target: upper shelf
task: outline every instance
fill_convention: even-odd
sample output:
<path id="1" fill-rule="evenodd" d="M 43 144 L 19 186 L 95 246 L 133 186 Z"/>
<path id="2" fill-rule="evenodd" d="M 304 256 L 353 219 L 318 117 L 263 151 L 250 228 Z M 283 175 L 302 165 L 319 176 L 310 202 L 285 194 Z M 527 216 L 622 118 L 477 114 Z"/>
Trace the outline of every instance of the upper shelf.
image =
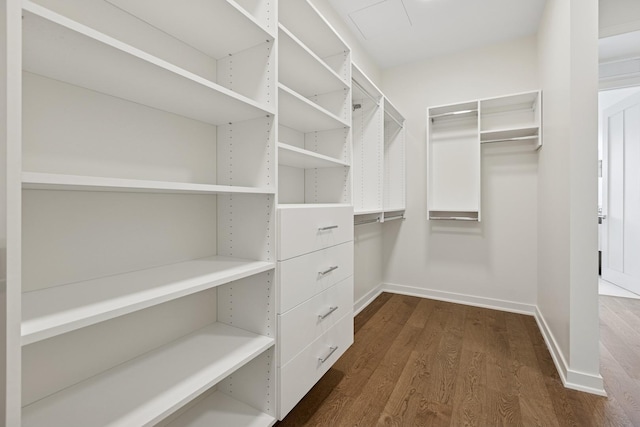
<path id="1" fill-rule="evenodd" d="M 267 39 L 274 39 L 274 34 L 259 24 L 254 17 L 232 0 L 220 0 L 203 2 L 198 0 L 182 0 L 178 2 L 173 0 L 105 0 L 110 3 L 141 19 L 151 25 L 180 40 L 213 58 L 218 59 L 244 50 L 262 43 Z M 228 36 L 233 33 L 233 37 Z"/>
<path id="2" fill-rule="evenodd" d="M 152 306 L 260 273 L 274 268 L 274 263 L 217 256 L 189 261 L 48 288 L 41 290 L 23 293 L 22 343 L 25 345 Z"/>
<path id="3" fill-rule="evenodd" d="M 481 143 L 487 143 L 509 141 L 516 141 L 537 140 L 539 136 L 539 128 L 537 126 L 533 127 L 509 128 L 497 130 L 483 131 L 480 134 Z"/>
<path id="4" fill-rule="evenodd" d="M 535 110 L 538 104 L 540 92 L 538 90 L 533 92 L 523 93 L 481 100 L 480 105 L 483 115 L 487 114 L 498 114 L 506 112 L 510 112 L 520 110 Z"/>
<path id="5" fill-rule="evenodd" d="M 326 58 L 341 53 L 350 51 L 349 47 L 325 19 L 308 0 L 279 0 L 279 21 L 317 55 L 322 58 Z"/>
<path id="6" fill-rule="evenodd" d="M 282 143 L 278 143 L 279 153 L 278 164 L 304 169 L 325 168 L 350 166 L 349 164 L 340 160 L 287 144 Z"/>
<path id="7" fill-rule="evenodd" d="M 22 189 L 39 190 L 93 191 L 120 192 L 171 193 L 182 194 L 274 194 L 274 190 L 267 188 L 246 187 L 222 185 L 198 184 L 190 183 L 144 180 L 86 176 L 27 172 L 22 173 Z"/>
<path id="8" fill-rule="evenodd" d="M 265 116 L 275 113 L 270 108 L 160 59 L 26 0 L 23 4 L 23 70 L 33 73 L 179 115 L 215 125 L 226 124 Z"/>
<path id="9" fill-rule="evenodd" d="M 280 24 L 279 29 L 279 81 L 288 87 L 306 97 L 347 89 L 349 85 L 343 79 L 320 58 L 300 41 L 288 30 Z"/>
<path id="10" fill-rule="evenodd" d="M 22 427 L 60 426 L 70 427 L 107 426 L 148 426 L 156 424 L 259 355 L 274 344 L 274 339 L 220 323 L 215 323 L 193 333 L 47 397 L 23 408 Z"/>
<path id="11" fill-rule="evenodd" d="M 282 84 L 279 84 L 279 120 L 280 124 L 304 133 L 341 128 L 350 127 L 350 124 L 328 111 L 290 89 Z"/>

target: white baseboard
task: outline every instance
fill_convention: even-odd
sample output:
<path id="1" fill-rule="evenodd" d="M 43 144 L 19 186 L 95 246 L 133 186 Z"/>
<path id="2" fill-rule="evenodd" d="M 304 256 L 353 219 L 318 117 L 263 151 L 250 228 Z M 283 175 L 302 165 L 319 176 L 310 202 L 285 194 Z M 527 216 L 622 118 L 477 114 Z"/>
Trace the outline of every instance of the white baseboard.
<path id="1" fill-rule="evenodd" d="M 534 305 L 526 304 L 503 300 L 480 297 L 469 295 L 422 288 L 413 287 L 409 286 L 385 283 L 381 287 L 383 292 L 390 292 L 405 295 L 422 297 L 437 300 L 497 310 L 521 314 L 534 315 L 536 307 Z"/>
<path id="2" fill-rule="evenodd" d="M 567 388 L 602 396 L 607 396 L 601 375 L 596 375 L 580 372 L 569 368 L 563 353 L 560 348 L 544 317 L 536 306 L 535 317 L 536 321 L 550 353 L 563 384 Z"/>
<path id="3" fill-rule="evenodd" d="M 382 288 L 383 284 L 380 284 L 368 292 L 354 303 L 354 318 L 358 314 L 365 308 L 383 292 Z"/>
<path id="4" fill-rule="evenodd" d="M 381 283 L 356 301 L 354 305 L 354 316 L 359 313 L 383 292 L 420 297 L 449 302 L 533 316 L 543 337 L 563 384 L 567 388 L 602 396 L 606 396 L 602 377 L 600 376 L 569 369 L 563 354 L 545 320 L 537 306 L 509 301 L 448 292 L 387 283 Z"/>

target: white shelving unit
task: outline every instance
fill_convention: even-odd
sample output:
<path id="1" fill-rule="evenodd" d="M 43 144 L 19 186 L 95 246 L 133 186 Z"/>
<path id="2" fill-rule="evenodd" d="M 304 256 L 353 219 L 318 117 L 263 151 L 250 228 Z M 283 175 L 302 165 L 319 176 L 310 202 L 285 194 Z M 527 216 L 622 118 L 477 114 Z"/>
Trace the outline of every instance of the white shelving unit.
<path id="1" fill-rule="evenodd" d="M 351 160 L 350 49 L 318 12 L 307 0 L 279 1 L 278 113 L 279 163 L 279 175 L 278 198 L 280 204 L 329 203 L 351 203 Z"/>
<path id="2" fill-rule="evenodd" d="M 357 66 L 353 65 L 353 141 L 354 159 L 353 172 L 354 214 L 358 217 L 355 224 L 366 224 L 376 222 L 382 223 L 390 219 L 404 218 L 406 185 L 405 158 L 405 141 L 404 118 L 383 94 Z"/>
<path id="3" fill-rule="evenodd" d="M 193 425 L 271 426 L 277 419 L 275 253 L 277 174 L 277 66 L 274 45 L 279 35 L 275 4 L 269 0 L 172 1 L 164 0 L 26 0 L 22 3 L 21 42 L 22 64 L 12 64 L 20 77 L 22 111 L 10 125 L 23 129 L 22 138 L 13 141 L 14 162 L 21 165 L 21 196 L 14 200 L 18 235 L 7 247 L 22 266 L 21 275 L 12 275 L 9 286 L 22 292 L 10 302 L 22 308 L 18 347 L 10 350 L 21 356 L 11 367 L 22 380 L 11 384 L 10 426 Z M 323 114 L 326 106 L 311 102 Z"/>
<path id="4" fill-rule="evenodd" d="M 279 337 L 277 354 L 278 390 L 278 418 L 282 420 L 353 342 L 353 240 L 351 112 L 351 64 L 350 49 L 308 0 L 280 0 L 278 10 L 278 199 L 278 287 L 277 318 Z"/>
<path id="5" fill-rule="evenodd" d="M 520 150 L 540 149 L 542 145 L 541 118 L 541 91 L 522 93 L 443 106 L 427 108 L 428 136 L 428 201 L 429 219 L 437 220 L 481 221 L 481 147 L 497 147 Z"/>
<path id="6" fill-rule="evenodd" d="M 539 90 L 533 92 L 523 93 L 488 99 L 480 100 L 480 143 L 503 143 L 524 144 L 537 150 L 542 147 L 542 139 L 540 130 L 541 124 L 541 94 Z"/>
<path id="7" fill-rule="evenodd" d="M 480 173 L 480 151 L 478 101 L 466 103 L 428 108 L 428 203 L 429 219 L 466 220 L 480 221 Z"/>

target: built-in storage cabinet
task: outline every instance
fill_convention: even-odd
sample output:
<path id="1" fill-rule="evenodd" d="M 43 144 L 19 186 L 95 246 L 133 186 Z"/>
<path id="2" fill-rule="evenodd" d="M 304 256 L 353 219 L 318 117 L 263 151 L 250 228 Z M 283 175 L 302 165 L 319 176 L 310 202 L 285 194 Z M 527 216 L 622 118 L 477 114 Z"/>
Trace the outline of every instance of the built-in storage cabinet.
<path id="1" fill-rule="evenodd" d="M 280 0 L 278 31 L 278 244 L 277 306 L 278 342 L 277 351 L 278 393 L 278 418 L 283 419 L 346 350 L 353 341 L 353 266 L 352 149 L 351 56 L 349 48 L 308 0 Z"/>
<path id="2" fill-rule="evenodd" d="M 21 287 L 22 324 L 21 396 L 22 426 L 185 425 L 273 425 L 277 415 L 276 377 L 275 248 L 277 121 L 276 114 L 275 5 L 267 0 L 196 2 L 43 0 L 23 3 L 22 151 L 22 250 L 22 270 Z"/>
<path id="3" fill-rule="evenodd" d="M 403 218 L 406 203 L 405 198 L 406 177 L 405 172 L 405 142 L 404 119 L 398 111 L 358 67 L 353 65 L 353 115 L 352 119 L 353 139 L 353 188 L 354 212 L 357 217 L 356 224 L 363 224 L 377 222 L 383 222 L 388 219 Z"/>
<path id="4" fill-rule="evenodd" d="M 429 137 L 428 154 L 428 207 L 430 219 L 463 219 L 480 220 L 480 144 L 478 136 L 479 123 L 478 116 L 478 102 L 461 104 L 428 109 L 428 133 Z"/>
<path id="5" fill-rule="evenodd" d="M 278 112 L 279 120 L 278 124 L 279 204 L 328 203 L 351 203 L 351 150 L 350 49 L 307 0 L 286 0 L 279 3 Z"/>
<path id="6" fill-rule="evenodd" d="M 530 92 L 443 106 L 427 108 L 428 147 L 428 191 L 427 198 L 429 218 L 433 220 L 460 220 L 481 221 L 481 146 L 504 147 L 519 150 L 539 149 L 542 145 L 541 134 L 541 92 Z"/>
<path id="7" fill-rule="evenodd" d="M 383 183 L 384 169 L 384 116 L 383 95 L 371 81 L 364 75 L 360 69 L 354 66 L 353 71 L 352 95 L 353 111 L 352 119 L 353 139 L 353 192 L 354 214 L 359 215 L 366 213 L 379 212 L 383 211 L 384 195 Z"/>
<path id="8" fill-rule="evenodd" d="M 541 122 L 541 96 L 540 91 L 532 92 L 496 98 L 480 100 L 480 121 L 481 125 L 480 134 L 481 143 L 510 143 L 523 144 L 538 149 L 542 146 L 542 138 L 540 130 Z"/>
<path id="9" fill-rule="evenodd" d="M 278 321 L 279 340 L 278 353 L 279 391 L 279 418 L 283 419 L 345 351 L 353 343 L 353 267 L 354 261 L 353 230 L 353 209 L 351 205 L 330 204 L 326 205 L 306 204 L 302 205 L 281 205 L 278 209 L 278 221 L 280 233 L 278 248 L 278 282 L 279 288 Z"/>

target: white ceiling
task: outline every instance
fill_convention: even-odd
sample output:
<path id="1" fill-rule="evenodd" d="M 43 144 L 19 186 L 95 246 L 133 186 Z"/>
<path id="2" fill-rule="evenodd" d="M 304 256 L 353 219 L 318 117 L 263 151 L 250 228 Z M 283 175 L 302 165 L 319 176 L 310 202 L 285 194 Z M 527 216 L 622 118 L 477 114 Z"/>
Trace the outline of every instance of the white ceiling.
<path id="1" fill-rule="evenodd" d="M 635 57 L 640 57 L 640 31 L 636 31 L 599 39 L 599 54 L 600 62 L 606 62 L 613 61 Z"/>
<path id="2" fill-rule="evenodd" d="M 536 33 L 546 0 L 328 0 L 380 67 L 387 68 L 414 61 L 525 36 Z"/>

